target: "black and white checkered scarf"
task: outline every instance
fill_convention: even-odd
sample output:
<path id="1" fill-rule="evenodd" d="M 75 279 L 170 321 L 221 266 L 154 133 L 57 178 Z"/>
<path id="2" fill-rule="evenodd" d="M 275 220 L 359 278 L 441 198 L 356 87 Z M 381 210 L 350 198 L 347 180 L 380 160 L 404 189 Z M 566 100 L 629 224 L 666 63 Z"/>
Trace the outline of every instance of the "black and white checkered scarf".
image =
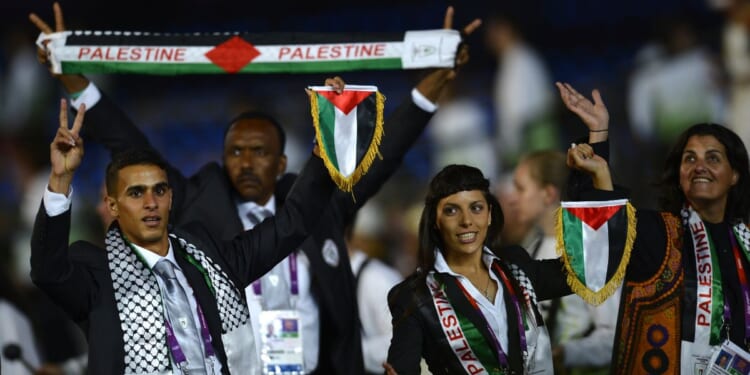
<path id="1" fill-rule="evenodd" d="M 146 264 L 142 262 L 122 237 L 118 224 L 114 223 L 109 229 L 105 240 L 116 303 L 123 333 L 125 373 L 149 373 L 169 371 L 171 368 L 166 340 L 166 334 L 160 289 L 155 277 Z M 213 286 L 224 333 L 229 332 L 246 323 L 249 319 L 249 311 L 240 292 L 219 265 L 192 244 L 174 234 L 169 235 L 178 241 L 180 247 L 190 255 L 203 267 Z"/>

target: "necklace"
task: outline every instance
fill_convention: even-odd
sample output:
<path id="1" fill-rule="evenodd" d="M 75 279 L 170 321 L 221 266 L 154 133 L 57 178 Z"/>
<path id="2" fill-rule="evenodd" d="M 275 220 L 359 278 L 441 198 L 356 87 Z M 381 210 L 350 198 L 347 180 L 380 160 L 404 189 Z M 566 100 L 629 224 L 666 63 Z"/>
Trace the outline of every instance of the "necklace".
<path id="1" fill-rule="evenodd" d="M 488 271 L 488 278 L 486 286 L 484 290 L 484 294 L 487 299 L 490 299 L 489 291 L 491 280 L 491 278 Z"/>

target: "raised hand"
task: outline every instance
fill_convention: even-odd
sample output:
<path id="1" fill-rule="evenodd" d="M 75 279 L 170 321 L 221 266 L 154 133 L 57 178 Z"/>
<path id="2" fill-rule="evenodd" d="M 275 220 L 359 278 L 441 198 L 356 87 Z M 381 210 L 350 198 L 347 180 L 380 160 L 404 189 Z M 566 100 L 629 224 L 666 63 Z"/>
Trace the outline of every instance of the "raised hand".
<path id="1" fill-rule="evenodd" d="M 468 45 L 462 43 L 456 53 L 455 67 L 452 69 L 445 68 L 441 69 L 436 69 L 421 80 L 416 86 L 417 90 L 429 100 L 433 102 L 437 102 L 443 89 L 447 83 L 453 80 L 456 76 L 461 67 L 467 64 L 470 58 Z M 464 27 L 461 31 L 462 36 L 465 37 L 472 34 L 482 23 L 481 19 L 476 18 Z M 454 8 L 450 5 L 446 11 L 443 22 L 443 29 L 453 29 L 453 24 Z"/>
<path id="2" fill-rule="evenodd" d="M 57 32 L 61 32 L 65 31 L 65 27 L 62 10 L 58 2 L 53 2 L 53 8 L 55 20 L 55 29 L 53 29 L 35 13 L 29 13 L 29 19 L 43 34 L 51 34 Z M 43 65 L 49 65 L 49 52 L 46 48 L 46 41 L 43 49 L 40 45 L 37 49 L 37 57 L 39 62 Z"/>
<path id="3" fill-rule="evenodd" d="M 344 80 L 341 77 L 337 76 L 332 78 L 327 78 L 324 83 L 325 86 L 329 86 L 334 89 L 337 94 L 341 94 L 344 90 L 345 84 Z"/>
<path id="4" fill-rule="evenodd" d="M 52 68 L 50 63 L 49 52 L 47 48 L 48 41 L 37 47 L 37 58 L 41 65 L 45 65 L 52 75 L 59 79 L 68 93 L 73 93 L 83 91 L 89 83 L 88 79 L 82 75 L 78 74 L 56 74 L 52 72 Z M 29 13 L 29 20 L 39 29 L 41 33 L 49 34 L 66 31 L 62 10 L 59 2 L 53 2 L 53 8 L 55 23 L 55 29 L 51 27 L 35 13 Z"/>
<path id="5" fill-rule="evenodd" d="M 595 89 L 592 92 L 593 103 L 588 99 L 579 93 L 568 83 L 564 83 L 556 82 L 562 100 L 566 107 L 580 118 L 589 129 L 590 143 L 599 142 L 606 140 L 608 135 L 609 117 L 608 111 L 601 97 L 599 90 Z"/>
<path id="6" fill-rule="evenodd" d="M 568 150 L 566 162 L 569 167 L 583 172 L 591 176 L 595 188 L 602 190 L 613 190 L 613 185 L 607 161 L 600 156 L 595 154 L 591 145 L 583 143 L 581 144 L 572 144 Z"/>
<path id="7" fill-rule="evenodd" d="M 68 116 L 67 103 L 65 99 L 61 99 L 59 119 L 60 124 L 55 137 L 50 146 L 50 158 L 52 167 L 51 176 L 70 179 L 73 173 L 80 164 L 84 153 L 83 140 L 79 135 L 83 122 L 85 111 L 85 104 L 80 106 L 73 122 L 72 128 L 68 128 Z"/>
<path id="8" fill-rule="evenodd" d="M 462 44 L 457 52 L 456 63 L 454 70 L 458 69 L 464 65 L 469 61 L 469 56 L 468 45 Z M 462 29 L 461 33 L 464 38 L 470 35 L 481 26 L 482 21 L 478 18 L 476 18 L 468 24 Z M 443 27 L 445 29 L 453 29 L 454 8 L 450 5 L 446 10 L 444 18 Z"/>

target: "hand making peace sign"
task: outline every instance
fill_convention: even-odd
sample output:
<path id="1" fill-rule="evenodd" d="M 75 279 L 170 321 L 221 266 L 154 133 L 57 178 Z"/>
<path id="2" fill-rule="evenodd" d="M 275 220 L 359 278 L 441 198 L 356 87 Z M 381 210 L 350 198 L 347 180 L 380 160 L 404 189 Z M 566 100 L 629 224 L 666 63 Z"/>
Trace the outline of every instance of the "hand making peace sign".
<path id="1" fill-rule="evenodd" d="M 79 135 L 83 122 L 85 110 L 85 104 L 80 106 L 73 122 L 72 128 L 68 128 L 68 116 L 67 103 L 65 99 L 61 99 L 59 119 L 60 124 L 55 137 L 50 146 L 50 159 L 52 166 L 52 175 L 60 177 L 67 176 L 72 177 L 73 172 L 77 169 L 81 162 L 84 152 L 83 141 Z"/>

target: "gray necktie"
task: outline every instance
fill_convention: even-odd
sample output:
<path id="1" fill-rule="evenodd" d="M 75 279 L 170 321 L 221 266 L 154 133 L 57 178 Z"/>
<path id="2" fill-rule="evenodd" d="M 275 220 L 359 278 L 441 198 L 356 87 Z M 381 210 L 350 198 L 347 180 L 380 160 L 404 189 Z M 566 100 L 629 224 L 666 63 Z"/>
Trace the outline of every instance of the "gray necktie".
<path id="1" fill-rule="evenodd" d="M 184 290 L 178 281 L 175 274 L 174 267 L 171 262 L 165 259 L 161 259 L 156 264 L 153 269 L 156 274 L 161 277 L 164 282 L 164 303 L 166 308 L 169 321 L 173 329 L 176 338 L 188 362 L 186 368 L 182 370 L 191 374 L 206 374 L 201 336 L 196 326 L 187 296 Z"/>
<path id="2" fill-rule="evenodd" d="M 248 212 L 247 216 L 251 224 L 250 229 L 254 227 L 261 222 L 267 217 L 272 216 L 271 211 L 261 206 L 252 206 Z"/>

